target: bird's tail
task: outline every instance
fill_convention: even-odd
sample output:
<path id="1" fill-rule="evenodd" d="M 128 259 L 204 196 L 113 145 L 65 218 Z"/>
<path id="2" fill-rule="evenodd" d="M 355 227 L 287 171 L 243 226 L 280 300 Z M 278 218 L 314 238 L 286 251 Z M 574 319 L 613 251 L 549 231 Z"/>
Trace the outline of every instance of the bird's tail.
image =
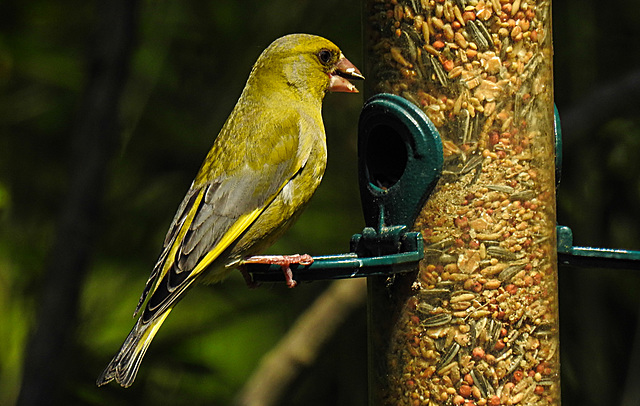
<path id="1" fill-rule="evenodd" d="M 168 308 L 165 312 L 158 317 L 145 324 L 142 323 L 142 316 L 137 322 L 126 339 L 119 351 L 95 382 L 99 386 L 104 385 L 115 379 L 122 387 L 127 387 L 131 386 L 135 379 L 142 360 L 150 344 L 158 330 L 172 309 Z"/>

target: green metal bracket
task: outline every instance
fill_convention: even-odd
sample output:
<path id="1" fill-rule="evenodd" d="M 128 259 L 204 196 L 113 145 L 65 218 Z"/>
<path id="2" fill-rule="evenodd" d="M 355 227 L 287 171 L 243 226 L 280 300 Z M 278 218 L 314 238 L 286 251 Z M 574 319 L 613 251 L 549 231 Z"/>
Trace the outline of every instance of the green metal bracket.
<path id="1" fill-rule="evenodd" d="M 394 274 L 414 270 L 424 255 L 423 239 L 419 233 L 406 231 L 412 225 L 439 178 L 443 163 L 442 143 L 438 132 L 423 111 L 402 97 L 389 94 L 378 94 L 366 102 L 360 115 L 358 149 L 360 189 L 366 226 L 361 234 L 355 234 L 351 240 L 351 253 L 316 257 L 311 265 L 292 265 L 293 278 L 298 281 L 348 278 Z M 284 281 L 280 267 L 276 265 L 251 264 L 246 267 L 255 282 Z"/>
<path id="2" fill-rule="evenodd" d="M 410 271 L 415 269 L 417 263 L 423 258 L 424 252 L 422 237 L 417 233 L 405 233 L 402 243 L 402 251 L 394 254 L 372 257 L 362 257 L 354 252 L 343 254 L 320 256 L 315 256 L 312 264 L 304 266 L 297 264 L 291 265 L 294 281 L 306 281 L 340 279 L 386 275 Z M 250 264 L 247 269 L 255 282 L 284 282 L 283 274 L 281 269 L 278 265 Z M 358 240 L 359 234 L 355 234 L 352 240 Z"/>
<path id="3" fill-rule="evenodd" d="M 557 225 L 556 227 L 558 260 L 560 264 L 581 267 L 595 267 L 625 269 L 640 269 L 640 251 L 573 246 L 573 235 L 572 231 L 569 227 Z M 556 187 L 560 181 L 562 162 L 562 137 L 559 112 L 554 104 L 554 124 L 556 151 Z"/>
<path id="4" fill-rule="evenodd" d="M 560 264 L 581 267 L 596 267 L 626 269 L 635 269 L 640 270 L 640 251 L 636 251 L 617 249 L 609 249 L 586 247 L 573 246 L 573 235 L 570 228 L 563 226 L 557 226 L 557 234 L 558 260 Z"/>

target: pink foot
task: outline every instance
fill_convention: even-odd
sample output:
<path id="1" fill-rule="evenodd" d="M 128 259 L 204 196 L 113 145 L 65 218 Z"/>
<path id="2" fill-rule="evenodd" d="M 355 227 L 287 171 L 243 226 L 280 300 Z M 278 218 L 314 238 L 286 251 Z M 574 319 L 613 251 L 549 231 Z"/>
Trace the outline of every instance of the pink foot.
<path id="1" fill-rule="evenodd" d="M 247 258 L 242 262 L 246 263 L 250 263 L 271 264 L 280 265 L 284 274 L 286 283 L 289 288 L 295 287 L 298 283 L 293 278 L 292 272 L 290 268 L 290 264 L 310 265 L 314 262 L 313 258 L 307 254 L 295 254 L 293 255 L 284 255 L 262 256 L 254 256 Z"/>

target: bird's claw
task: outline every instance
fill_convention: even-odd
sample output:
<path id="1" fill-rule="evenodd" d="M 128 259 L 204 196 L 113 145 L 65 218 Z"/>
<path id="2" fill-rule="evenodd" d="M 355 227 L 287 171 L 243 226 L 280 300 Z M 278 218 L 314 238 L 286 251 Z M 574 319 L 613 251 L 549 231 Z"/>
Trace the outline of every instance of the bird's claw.
<path id="1" fill-rule="evenodd" d="M 259 282 L 254 281 L 252 277 L 247 270 L 245 265 L 243 264 L 238 267 L 241 273 L 248 288 L 253 289 L 254 289 L 260 286 Z"/>

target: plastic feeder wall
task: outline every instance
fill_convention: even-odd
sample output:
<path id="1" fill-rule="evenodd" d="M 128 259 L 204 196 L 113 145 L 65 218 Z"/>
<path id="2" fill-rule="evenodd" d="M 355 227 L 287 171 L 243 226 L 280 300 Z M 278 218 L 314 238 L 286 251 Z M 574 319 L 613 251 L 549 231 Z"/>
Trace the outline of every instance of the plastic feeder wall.
<path id="1" fill-rule="evenodd" d="M 380 93 L 393 93 L 413 103 L 433 122 L 442 139 L 444 164 L 440 178 L 412 227 L 423 234 L 425 255 L 416 272 L 388 277 L 369 277 L 370 307 L 370 405 L 507 405 L 511 404 L 556 405 L 560 403 L 554 149 L 551 18 L 551 1 L 531 0 L 366 0 L 364 8 L 367 98 Z"/>

